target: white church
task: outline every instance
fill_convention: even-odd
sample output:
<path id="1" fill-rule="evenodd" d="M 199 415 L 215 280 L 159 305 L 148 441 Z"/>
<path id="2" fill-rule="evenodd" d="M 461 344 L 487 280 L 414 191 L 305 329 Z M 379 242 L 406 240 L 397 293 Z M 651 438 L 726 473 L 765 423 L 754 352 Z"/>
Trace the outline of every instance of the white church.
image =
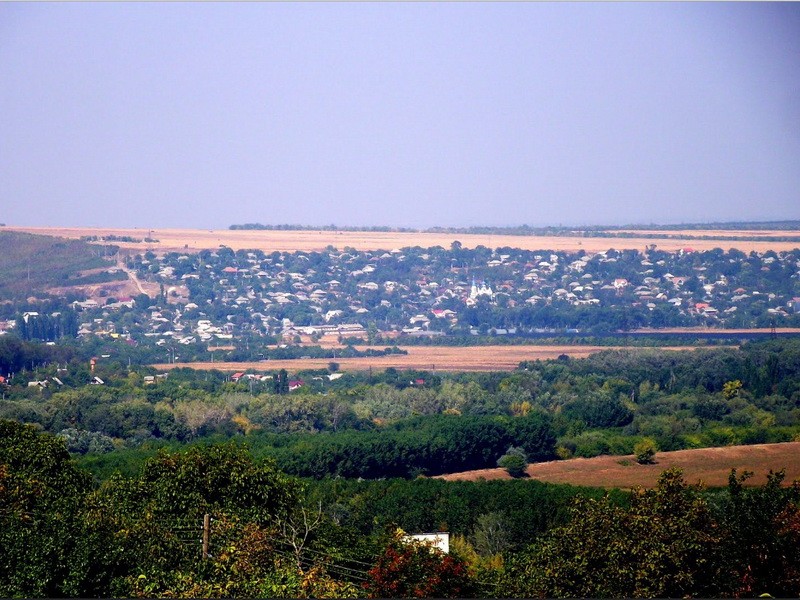
<path id="1" fill-rule="evenodd" d="M 479 287 L 474 279 L 473 279 L 470 291 L 468 303 L 474 303 L 481 297 L 487 297 L 490 301 L 494 299 L 495 294 L 491 287 L 482 280 Z"/>

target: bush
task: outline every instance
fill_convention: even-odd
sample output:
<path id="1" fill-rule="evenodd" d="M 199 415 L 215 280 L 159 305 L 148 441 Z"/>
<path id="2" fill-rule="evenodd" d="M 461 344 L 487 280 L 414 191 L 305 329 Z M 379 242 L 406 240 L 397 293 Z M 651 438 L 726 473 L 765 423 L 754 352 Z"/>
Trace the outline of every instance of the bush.
<path id="1" fill-rule="evenodd" d="M 439 550 L 421 542 L 396 539 L 387 547 L 374 566 L 368 573 L 368 580 L 362 584 L 369 598 L 408 597 L 469 597 L 471 592 L 471 583 L 467 567 L 463 560 L 456 556 L 445 554 Z"/>
<path id="2" fill-rule="evenodd" d="M 657 449 L 655 441 L 650 438 L 644 438 L 634 445 L 634 454 L 638 463 L 641 464 L 655 464 L 655 456 Z"/>
<path id="3" fill-rule="evenodd" d="M 508 473 L 513 477 L 521 477 L 525 475 L 528 464 L 527 457 L 523 449 L 511 446 L 508 450 L 497 462 L 498 466 L 507 470 Z"/>
<path id="4" fill-rule="evenodd" d="M 607 437 L 603 431 L 587 431 L 582 433 L 572 440 L 575 446 L 574 455 L 575 457 L 589 458 L 610 453 L 610 448 Z"/>

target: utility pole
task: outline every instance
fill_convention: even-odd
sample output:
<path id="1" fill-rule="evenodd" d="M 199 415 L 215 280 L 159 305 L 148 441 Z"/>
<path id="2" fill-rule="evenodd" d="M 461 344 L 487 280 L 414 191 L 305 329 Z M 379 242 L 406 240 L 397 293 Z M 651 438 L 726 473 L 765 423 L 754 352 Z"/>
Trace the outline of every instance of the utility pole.
<path id="1" fill-rule="evenodd" d="M 210 516 L 207 512 L 203 518 L 203 525 L 202 548 L 202 557 L 207 560 L 210 557 L 209 552 L 210 530 Z"/>

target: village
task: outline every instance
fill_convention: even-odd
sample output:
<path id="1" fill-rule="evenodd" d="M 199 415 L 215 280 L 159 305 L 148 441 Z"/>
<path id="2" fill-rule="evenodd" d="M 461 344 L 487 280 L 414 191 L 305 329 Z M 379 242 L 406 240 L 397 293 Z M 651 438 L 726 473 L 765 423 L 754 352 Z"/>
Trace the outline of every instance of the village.
<path id="1" fill-rule="evenodd" d="M 279 345 L 333 346 L 352 339 L 372 343 L 449 336 L 497 336 L 589 334 L 607 335 L 644 327 L 653 328 L 702 326 L 710 328 L 790 327 L 800 325 L 800 251 L 745 254 L 736 250 L 663 252 L 652 245 L 643 251 L 565 252 L 478 248 L 465 250 L 457 241 L 448 249 L 415 247 L 374 252 L 329 248 L 326 252 L 264 253 L 260 251 L 234 251 L 226 247 L 194 254 L 148 252 L 120 258 L 122 268 L 153 291 L 150 295 L 80 298 L 69 303 L 78 316 L 75 336 L 113 338 L 170 348 L 167 360 L 174 360 L 177 347 L 198 345 L 208 350 L 229 350 L 242 341 L 258 340 Z M 16 320 L 4 323 L 5 330 L 23 327 L 41 315 L 29 309 Z"/>

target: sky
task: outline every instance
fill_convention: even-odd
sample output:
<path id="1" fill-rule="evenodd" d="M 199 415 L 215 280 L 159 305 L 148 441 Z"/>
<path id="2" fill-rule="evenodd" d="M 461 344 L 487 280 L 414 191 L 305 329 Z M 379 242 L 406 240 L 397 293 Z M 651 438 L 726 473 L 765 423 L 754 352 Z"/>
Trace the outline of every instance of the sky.
<path id="1" fill-rule="evenodd" d="M 466 226 L 663 224 L 800 218 L 800 3 L 100 3 L 0 3 L 0 222 L 12 225 L 55 226 L 223 228 L 236 223 L 411 227 Z"/>

